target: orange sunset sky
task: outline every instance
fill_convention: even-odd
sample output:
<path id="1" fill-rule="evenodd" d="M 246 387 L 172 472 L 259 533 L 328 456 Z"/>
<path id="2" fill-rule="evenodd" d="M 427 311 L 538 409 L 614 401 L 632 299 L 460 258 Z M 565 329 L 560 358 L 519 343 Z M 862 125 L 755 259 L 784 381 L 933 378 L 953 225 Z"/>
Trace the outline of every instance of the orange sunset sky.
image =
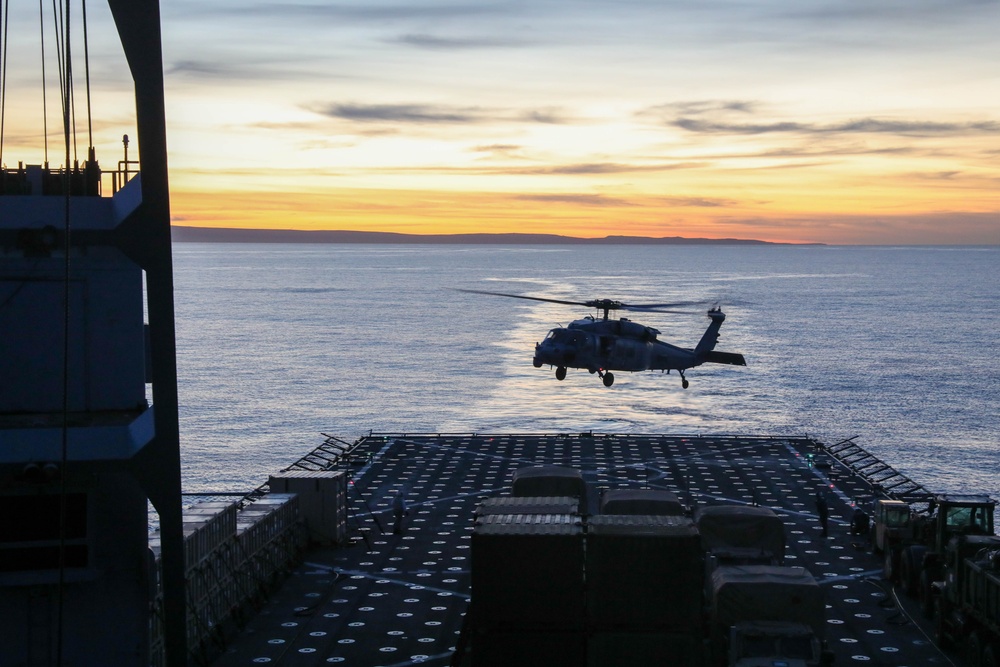
<path id="1" fill-rule="evenodd" d="M 175 225 L 388 231 L 414 233 L 532 232 L 594 237 L 609 235 L 729 237 L 850 244 L 999 244 L 1000 231 L 1000 2 L 907 0 L 577 1 L 254 2 L 171 0 L 162 5 L 172 212 Z M 11 10 L 3 161 L 9 166 L 44 161 L 38 7 L 20 3 Z M 106 5 L 88 3 L 94 145 L 106 170 L 122 158 L 121 136 L 134 133 L 130 82 Z M 49 161 L 62 162 L 55 60 L 48 65 Z M 82 50 L 75 53 L 78 116 L 82 116 Z"/>

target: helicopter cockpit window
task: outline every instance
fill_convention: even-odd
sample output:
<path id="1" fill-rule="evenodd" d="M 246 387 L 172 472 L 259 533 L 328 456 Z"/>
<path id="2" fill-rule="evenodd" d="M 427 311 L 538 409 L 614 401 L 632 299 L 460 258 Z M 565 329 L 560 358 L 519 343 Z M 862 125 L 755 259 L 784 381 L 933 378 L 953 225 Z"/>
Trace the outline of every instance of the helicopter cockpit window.
<path id="1" fill-rule="evenodd" d="M 546 338 L 552 342 L 565 345 L 572 343 L 575 337 L 573 333 L 564 329 L 553 329 Z"/>

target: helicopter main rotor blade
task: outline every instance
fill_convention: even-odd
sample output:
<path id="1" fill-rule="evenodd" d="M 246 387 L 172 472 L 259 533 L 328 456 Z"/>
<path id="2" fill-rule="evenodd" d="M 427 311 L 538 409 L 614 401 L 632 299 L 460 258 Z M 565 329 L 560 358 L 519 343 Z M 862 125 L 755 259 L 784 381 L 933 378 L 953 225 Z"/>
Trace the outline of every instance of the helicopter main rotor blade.
<path id="1" fill-rule="evenodd" d="M 688 301 L 651 304 L 628 304 L 609 299 L 599 299 L 587 301 L 575 301 L 523 295 L 492 291 L 455 288 L 455 291 L 477 294 L 491 295 L 567 305 L 578 305 L 607 311 L 616 310 L 623 310 L 681 314 L 690 314 L 695 311 L 681 310 L 675 310 L 679 307 L 698 306 L 705 304 L 701 301 Z"/>
<path id="2" fill-rule="evenodd" d="M 587 302 L 586 305 L 607 312 L 613 310 L 621 310 L 656 313 L 691 314 L 696 311 L 684 310 L 676 310 L 676 308 L 688 306 L 703 305 L 703 302 L 697 301 L 692 301 L 652 304 L 630 304 L 608 299 L 601 299 Z"/>
<path id="3" fill-rule="evenodd" d="M 481 290 L 465 289 L 460 289 L 456 288 L 456 291 L 477 294 L 491 295 L 530 300 L 568 305 L 590 306 L 591 302 L 585 302 L 561 300 L 549 298 L 535 297 L 515 294 Z"/>
<path id="4" fill-rule="evenodd" d="M 634 304 L 618 303 L 618 309 L 634 311 L 677 313 L 688 313 L 692 311 L 679 311 L 674 309 L 679 308 L 704 305 L 704 302 L 698 301 L 685 301 L 680 302 L 653 304 Z"/>

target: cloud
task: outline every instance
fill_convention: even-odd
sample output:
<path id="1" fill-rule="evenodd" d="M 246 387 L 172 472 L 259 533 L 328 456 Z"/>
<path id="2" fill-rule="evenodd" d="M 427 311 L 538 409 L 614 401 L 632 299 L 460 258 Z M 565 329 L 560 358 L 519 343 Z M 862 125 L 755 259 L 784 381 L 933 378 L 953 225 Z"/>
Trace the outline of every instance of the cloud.
<path id="1" fill-rule="evenodd" d="M 207 81 L 214 85 L 221 83 L 248 81 L 287 81 L 291 79 L 302 79 L 315 76 L 304 70 L 295 71 L 291 68 L 280 69 L 281 63 L 273 61 L 265 63 L 252 63 L 242 58 L 238 63 L 228 56 L 211 59 L 189 59 L 177 60 L 165 67 L 165 77 L 169 79 L 183 79 L 197 81 Z"/>
<path id="2" fill-rule="evenodd" d="M 850 134 L 888 134 L 913 137 L 923 137 L 947 135 L 992 134 L 1000 130 L 1000 124 L 994 121 L 960 122 L 917 121 L 871 118 L 854 119 L 839 123 L 823 124 L 788 121 L 765 123 L 738 123 L 715 121 L 689 117 L 679 117 L 667 124 L 690 132 L 706 134 L 739 134 L 750 135 L 782 133 L 817 135 Z"/>
<path id="3" fill-rule="evenodd" d="M 696 162 L 689 162 L 646 164 L 634 164 L 611 162 L 594 162 L 592 163 L 574 163 L 558 165 L 536 167 L 514 168 L 505 170 L 506 173 L 522 175 L 585 175 L 654 172 L 703 167 L 706 163 Z"/>
<path id="4" fill-rule="evenodd" d="M 513 195 L 514 200 L 547 203 L 568 203 L 578 205 L 596 207 L 620 207 L 633 206 L 636 205 L 624 199 L 598 194 L 549 193 L 551 194 L 531 194 Z"/>
<path id="5" fill-rule="evenodd" d="M 396 43 L 415 47 L 420 49 L 449 51 L 454 50 L 466 50 L 490 48 L 504 48 L 525 46 L 527 42 L 511 39 L 483 38 L 451 38 L 422 34 L 406 34 L 386 41 L 390 43 Z"/>
<path id="6" fill-rule="evenodd" d="M 326 116 L 359 122 L 381 122 L 430 124 L 441 123 L 479 123 L 490 119 L 482 110 L 475 108 L 439 107 L 417 104 L 331 104 L 320 108 L 319 112 Z"/>
<path id="7" fill-rule="evenodd" d="M 740 204 L 736 200 L 719 198 L 689 197 L 665 197 L 658 200 L 660 202 L 667 205 L 681 207 L 704 207 L 708 208 L 725 207 L 730 207 Z"/>
<path id="8" fill-rule="evenodd" d="M 753 113 L 758 106 L 757 102 L 741 100 L 694 100 L 673 102 L 656 105 L 640 110 L 636 115 L 641 116 L 650 114 L 661 116 L 666 113 L 673 115 L 700 115 L 709 113 L 728 112 L 734 112 Z"/>
<path id="9" fill-rule="evenodd" d="M 564 124 L 572 121 L 568 118 L 562 115 L 558 109 L 512 110 L 421 104 L 377 104 L 332 103 L 316 105 L 311 109 L 324 116 L 361 123 L 453 124 L 479 124 L 499 122 L 554 124 Z"/>
<path id="10" fill-rule="evenodd" d="M 177 76 L 200 78 L 230 79 L 240 75 L 240 68 L 229 65 L 221 65 L 215 62 L 192 60 L 180 60 L 165 68 L 166 77 Z"/>
<path id="11" fill-rule="evenodd" d="M 210 3 L 195 1 L 164 3 L 163 14 L 170 19 L 183 18 L 203 20 L 207 17 L 221 17 L 227 20 L 242 19 L 295 20 L 315 26 L 317 21 L 346 21 L 382 23 L 386 21 L 394 21 L 418 19 L 437 19 L 448 20 L 460 17 L 489 15 L 504 11 L 504 6 L 488 3 L 399 2 L 395 3 L 366 2 L 362 3 L 308 2 L 261 2 L 249 4 L 232 0 L 220 0 Z"/>
<path id="12" fill-rule="evenodd" d="M 747 116 L 758 119 L 768 114 L 761 103 L 747 100 L 695 100 L 666 103 L 645 108 L 635 113 L 637 117 L 655 117 L 659 123 L 697 134 L 736 135 L 789 134 L 813 136 L 827 136 L 851 134 L 886 135 L 919 137 L 994 134 L 1000 129 L 1000 122 L 990 120 L 968 121 L 940 121 L 871 117 L 860 117 L 832 123 L 820 123 L 791 120 L 759 121 L 747 120 Z"/>
<path id="13" fill-rule="evenodd" d="M 511 153 L 520 150 L 522 146 L 515 144 L 491 144 L 487 145 L 479 145 L 472 148 L 471 150 L 475 152 L 502 153 Z"/>

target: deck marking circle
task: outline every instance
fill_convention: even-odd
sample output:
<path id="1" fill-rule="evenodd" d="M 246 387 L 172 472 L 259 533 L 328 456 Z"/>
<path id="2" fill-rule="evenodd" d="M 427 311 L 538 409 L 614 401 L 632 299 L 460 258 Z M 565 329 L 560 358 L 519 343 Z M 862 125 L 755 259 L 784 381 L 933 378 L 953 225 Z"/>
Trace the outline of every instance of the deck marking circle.
<path id="1" fill-rule="evenodd" d="M 398 650 L 396 647 L 382 647 L 378 649 L 381 652 L 394 652 Z"/>
<path id="2" fill-rule="evenodd" d="M 253 659 L 254 664 L 255 663 L 267 663 L 271 661 L 271 658 L 265 657 L 259 657 Z"/>
<path id="3" fill-rule="evenodd" d="M 319 637 L 326 636 L 327 633 L 323 631 L 315 631 L 309 633 L 309 636 L 315 637 Z"/>
<path id="4" fill-rule="evenodd" d="M 882 647 L 880 650 L 884 652 L 890 653 L 894 653 L 899 651 L 898 647 L 887 646 L 886 647 Z"/>
<path id="5" fill-rule="evenodd" d="M 285 640 L 276 638 L 277 639 L 272 639 L 268 640 L 268 644 L 279 645 L 285 643 Z"/>
<path id="6" fill-rule="evenodd" d="M 344 662 L 346 658 L 340 657 L 331 657 L 326 660 L 327 663 L 335 663 Z"/>
<path id="7" fill-rule="evenodd" d="M 880 635 L 884 634 L 884 631 L 879 629 L 870 629 L 865 632 L 869 633 L 867 634 Z"/>
<path id="8" fill-rule="evenodd" d="M 847 637 L 839 639 L 842 643 L 853 644 L 858 643 L 858 640 L 854 638 Z"/>
<path id="9" fill-rule="evenodd" d="M 307 648 L 302 648 L 298 650 L 299 653 L 306 654 L 315 653 L 317 649 L 313 648 L 305 647 Z"/>

